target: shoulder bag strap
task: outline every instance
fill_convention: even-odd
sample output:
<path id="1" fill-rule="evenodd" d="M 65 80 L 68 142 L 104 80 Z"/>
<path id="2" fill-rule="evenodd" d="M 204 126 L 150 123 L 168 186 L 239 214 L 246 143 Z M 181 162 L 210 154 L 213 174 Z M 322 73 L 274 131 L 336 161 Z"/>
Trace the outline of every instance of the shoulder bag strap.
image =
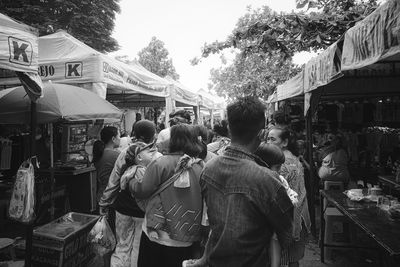
<path id="1" fill-rule="evenodd" d="M 173 175 L 167 180 L 160 185 L 160 187 L 148 198 L 151 199 L 155 197 L 155 196 L 159 194 L 163 191 L 170 185 L 177 180 L 177 179 L 183 171 L 184 170 L 181 170 Z"/>
<path id="2" fill-rule="evenodd" d="M 155 196 L 159 194 L 163 191 L 170 185 L 174 182 L 176 181 L 183 171 L 185 171 L 193 167 L 189 167 L 190 168 L 180 170 L 173 175 L 167 180 L 160 185 L 160 187 L 148 198 L 151 199 L 155 197 Z M 193 164 L 200 164 L 203 162 L 201 159 L 196 159 L 195 162 L 191 165 L 193 166 Z"/>

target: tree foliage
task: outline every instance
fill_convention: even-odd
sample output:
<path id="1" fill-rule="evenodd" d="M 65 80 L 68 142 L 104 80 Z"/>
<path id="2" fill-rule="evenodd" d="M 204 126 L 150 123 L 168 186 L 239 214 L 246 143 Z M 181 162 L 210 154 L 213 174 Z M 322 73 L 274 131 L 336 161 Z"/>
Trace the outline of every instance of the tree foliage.
<path id="1" fill-rule="evenodd" d="M 246 45 L 238 47 L 238 53 L 231 64 L 211 71 L 211 79 L 213 88 L 219 95 L 231 100 L 238 96 L 251 95 L 261 98 L 267 99 L 268 95 L 275 90 L 277 85 L 282 83 L 297 73 L 300 70 L 291 63 L 291 58 L 284 58 L 280 52 L 272 51 L 267 53 L 261 50 L 247 53 Z M 247 13 L 238 20 L 236 28 L 245 28 L 264 18 L 274 17 L 277 14 L 267 7 L 255 10 L 248 9 Z"/>
<path id="2" fill-rule="evenodd" d="M 169 58 L 169 53 L 165 46 L 164 42 L 153 36 L 148 46 L 139 51 L 138 56 L 138 62 L 148 70 L 162 77 L 169 76 L 175 80 L 179 80 L 179 76 L 176 71 L 174 65 L 173 67 L 172 59 Z"/>
<path id="3" fill-rule="evenodd" d="M 213 84 L 213 88 L 217 93 L 219 95 L 230 100 L 232 100 L 237 97 L 248 95 L 255 96 L 266 100 L 269 94 L 270 94 L 275 90 L 277 85 L 282 83 L 298 72 L 299 68 L 295 67 L 290 60 L 282 58 L 280 54 L 270 55 L 265 55 L 265 53 L 252 53 L 251 55 L 245 56 L 238 54 L 234 60 L 229 66 L 211 70 L 211 80 Z"/>
<path id="4" fill-rule="evenodd" d="M 212 85 L 218 94 L 230 98 L 245 95 L 254 95 L 265 99 L 275 90 L 277 85 L 282 83 L 296 74 L 300 69 L 293 65 L 291 59 L 295 52 L 323 49 L 338 40 L 349 28 L 372 12 L 377 6 L 376 0 L 311 0 L 302 2 L 308 2 L 308 10 L 295 13 L 278 13 L 273 11 L 267 6 L 257 9 L 248 8 L 247 13 L 239 19 L 231 35 L 224 41 L 218 41 L 204 46 L 202 50 L 202 57 L 207 57 L 211 54 L 218 53 L 227 48 L 235 48 L 239 53 L 231 65 L 211 71 L 211 77 Z M 192 64 L 198 63 L 201 59 L 196 58 L 192 60 Z"/>
<path id="5" fill-rule="evenodd" d="M 288 14 L 284 13 L 270 13 L 263 17 L 259 17 L 251 23 L 245 24 L 238 23 L 232 34 L 224 41 L 217 41 L 213 43 L 205 45 L 202 50 L 202 56 L 206 57 L 212 53 L 216 53 L 226 48 L 231 47 L 238 48 L 246 54 L 248 53 L 259 52 L 269 53 L 278 51 L 285 57 L 289 58 L 296 52 L 321 49 L 324 49 L 337 40 L 349 29 L 376 9 L 377 5 L 377 0 L 310 0 L 308 4 L 309 11 L 292 12 Z M 248 19 L 252 16 L 248 14 Z"/>
<path id="6" fill-rule="evenodd" d="M 38 29 L 40 35 L 44 35 L 60 29 L 64 30 L 93 48 L 101 52 L 110 52 L 118 50 L 118 44 L 116 40 L 111 37 L 114 26 L 114 22 L 116 13 L 120 12 L 119 0 L 32 0 L 28 1 L 24 0 L 4 0 L 0 2 L 0 8 L 1 12 L 15 19 L 25 23 Z"/>

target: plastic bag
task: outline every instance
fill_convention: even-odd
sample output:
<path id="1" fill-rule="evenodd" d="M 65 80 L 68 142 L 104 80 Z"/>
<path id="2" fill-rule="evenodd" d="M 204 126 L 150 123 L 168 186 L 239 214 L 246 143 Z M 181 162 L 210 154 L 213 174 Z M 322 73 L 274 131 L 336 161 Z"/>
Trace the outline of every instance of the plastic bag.
<path id="1" fill-rule="evenodd" d="M 114 235 L 105 216 L 102 216 L 97 222 L 92 229 L 88 235 L 88 243 L 91 244 L 94 251 L 97 255 L 102 256 L 114 250 L 116 245 L 116 240 Z"/>
<path id="2" fill-rule="evenodd" d="M 16 178 L 11 198 L 8 212 L 9 218 L 19 222 L 26 223 L 31 223 L 35 218 L 34 210 L 35 202 L 35 189 L 34 168 L 30 160 L 26 160 L 28 161 L 23 162 L 17 172 Z"/>

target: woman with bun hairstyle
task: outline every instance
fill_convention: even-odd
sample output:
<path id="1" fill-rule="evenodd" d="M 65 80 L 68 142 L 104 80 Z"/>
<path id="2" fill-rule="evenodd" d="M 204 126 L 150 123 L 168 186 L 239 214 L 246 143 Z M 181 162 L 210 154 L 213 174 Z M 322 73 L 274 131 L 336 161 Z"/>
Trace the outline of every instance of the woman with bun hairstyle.
<path id="1" fill-rule="evenodd" d="M 294 190 L 298 195 L 298 203 L 295 207 L 294 211 L 293 226 L 293 241 L 288 248 L 282 250 L 280 265 L 287 265 L 290 267 L 294 267 L 299 266 L 299 262 L 304 256 L 305 246 L 311 223 L 308 208 L 304 177 L 304 170 L 302 165 L 297 156 L 297 150 L 296 139 L 293 132 L 291 132 L 288 128 L 275 126 L 268 132 L 267 143 L 276 145 L 284 151 L 285 161 L 281 168 L 279 173 L 285 178 L 288 183 L 290 188 Z"/>

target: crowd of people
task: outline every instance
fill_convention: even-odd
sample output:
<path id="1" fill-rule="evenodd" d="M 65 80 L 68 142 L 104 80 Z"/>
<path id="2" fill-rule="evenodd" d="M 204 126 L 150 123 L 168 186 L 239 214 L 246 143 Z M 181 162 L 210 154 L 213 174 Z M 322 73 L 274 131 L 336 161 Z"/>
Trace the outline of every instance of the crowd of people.
<path id="1" fill-rule="evenodd" d="M 105 126 L 101 132 L 101 140 L 94 147 L 94 160 L 98 173 L 98 189 L 99 213 L 107 217 L 109 222 L 114 226 L 117 245 L 111 256 L 104 257 L 104 264 L 115 267 L 128 266 L 297 266 L 304 255 L 305 246 L 310 229 L 310 223 L 304 175 L 307 162 L 303 158 L 305 144 L 296 140 L 296 134 L 286 125 L 276 122 L 266 128 L 265 109 L 260 100 L 250 97 L 244 97 L 227 106 L 227 118 L 214 126 L 212 131 L 201 125 L 192 125 L 190 115 L 184 110 L 171 115 L 170 126 L 157 134 L 156 125 L 147 119 L 135 122 L 132 131 L 132 142 L 121 152 L 115 152 L 120 142 L 119 129 Z M 336 160 L 337 156 L 330 156 L 331 161 Z"/>

